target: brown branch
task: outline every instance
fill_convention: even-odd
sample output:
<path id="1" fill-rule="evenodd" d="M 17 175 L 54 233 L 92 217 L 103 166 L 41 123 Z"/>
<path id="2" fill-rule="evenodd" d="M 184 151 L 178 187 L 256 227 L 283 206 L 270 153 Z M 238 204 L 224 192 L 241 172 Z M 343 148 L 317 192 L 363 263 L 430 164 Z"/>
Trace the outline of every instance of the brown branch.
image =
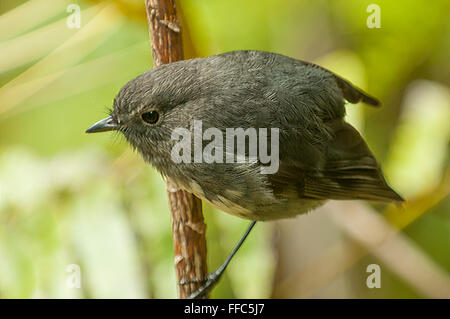
<path id="1" fill-rule="evenodd" d="M 172 226 L 175 256 L 175 265 L 177 272 L 179 298 L 185 298 L 200 287 L 202 283 L 197 281 L 189 284 L 180 284 L 180 282 L 206 278 L 207 274 L 206 253 L 206 227 L 203 217 L 201 200 L 189 193 L 178 189 L 167 180 L 167 188 L 169 204 L 172 218 Z M 181 33 L 181 24 L 177 14 L 175 0 L 145 0 L 147 14 L 151 47 L 155 67 L 165 63 L 169 63 L 183 59 L 183 49 Z"/>

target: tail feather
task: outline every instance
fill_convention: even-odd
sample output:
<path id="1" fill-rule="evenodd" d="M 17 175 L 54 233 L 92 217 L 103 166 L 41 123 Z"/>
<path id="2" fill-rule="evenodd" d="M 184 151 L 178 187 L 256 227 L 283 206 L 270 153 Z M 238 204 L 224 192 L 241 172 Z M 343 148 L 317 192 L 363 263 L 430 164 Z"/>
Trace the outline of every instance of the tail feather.
<path id="1" fill-rule="evenodd" d="M 363 102 L 370 105 L 375 106 L 379 106 L 382 104 L 377 99 L 369 95 L 362 90 L 354 86 L 346 80 L 336 75 L 334 75 L 337 83 L 342 92 L 345 99 L 351 103 Z"/>
<path id="2" fill-rule="evenodd" d="M 339 171 L 323 171 L 322 177 L 316 176 L 306 176 L 305 181 L 305 195 L 309 197 L 318 198 L 343 199 L 360 199 L 382 201 L 404 201 L 402 197 L 391 188 L 386 182 L 380 171 L 376 169 L 361 169 L 355 170 L 344 169 Z"/>
<path id="3" fill-rule="evenodd" d="M 363 199 L 385 201 L 403 201 L 403 198 L 392 189 L 387 183 L 375 159 L 358 131 L 349 124 L 340 119 L 329 121 L 327 124 L 334 134 L 334 138 L 330 141 L 328 146 L 326 162 L 322 169 L 315 171 L 310 171 L 305 174 L 305 195 L 310 197 L 319 198 L 342 199 Z"/>

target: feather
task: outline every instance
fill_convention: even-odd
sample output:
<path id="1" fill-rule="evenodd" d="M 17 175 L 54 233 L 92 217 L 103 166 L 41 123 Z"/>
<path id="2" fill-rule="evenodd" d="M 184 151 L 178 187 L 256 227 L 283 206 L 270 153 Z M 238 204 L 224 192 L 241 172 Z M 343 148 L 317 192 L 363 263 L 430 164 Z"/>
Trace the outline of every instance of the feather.
<path id="1" fill-rule="evenodd" d="M 360 89 L 356 87 L 346 80 L 334 74 L 335 79 L 338 86 L 341 90 L 345 99 L 350 103 L 354 103 L 363 102 L 369 105 L 378 107 L 382 104 L 375 98 L 369 95 Z"/>
<path id="2" fill-rule="evenodd" d="M 324 164 L 319 167 L 307 167 L 295 159 L 285 159 L 280 162 L 279 171 L 268 179 L 275 195 L 284 198 L 327 199 L 361 199 L 381 201 L 403 201 L 402 197 L 389 187 L 374 157 L 359 133 L 349 124 L 340 119 L 335 119 L 326 123 L 329 128 L 333 133 L 333 137 L 328 143 L 325 154 L 326 158 Z"/>

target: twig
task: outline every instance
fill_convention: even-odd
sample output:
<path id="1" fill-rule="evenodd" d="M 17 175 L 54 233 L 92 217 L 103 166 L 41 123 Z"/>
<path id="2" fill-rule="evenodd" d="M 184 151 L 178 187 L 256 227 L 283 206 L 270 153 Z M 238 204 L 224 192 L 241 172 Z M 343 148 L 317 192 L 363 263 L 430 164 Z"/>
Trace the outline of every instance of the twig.
<path id="1" fill-rule="evenodd" d="M 186 298 L 202 285 L 197 279 L 207 278 L 206 250 L 206 228 L 203 217 L 201 200 L 191 194 L 176 188 L 167 180 L 167 188 L 169 204 L 172 218 L 172 226 L 175 256 L 175 265 L 177 272 L 179 298 Z M 183 49 L 181 33 L 181 25 L 176 10 L 175 0 L 145 0 L 147 14 L 151 47 L 155 67 L 165 63 L 169 63 L 183 59 Z M 180 282 L 189 282 L 189 284 L 180 284 Z"/>

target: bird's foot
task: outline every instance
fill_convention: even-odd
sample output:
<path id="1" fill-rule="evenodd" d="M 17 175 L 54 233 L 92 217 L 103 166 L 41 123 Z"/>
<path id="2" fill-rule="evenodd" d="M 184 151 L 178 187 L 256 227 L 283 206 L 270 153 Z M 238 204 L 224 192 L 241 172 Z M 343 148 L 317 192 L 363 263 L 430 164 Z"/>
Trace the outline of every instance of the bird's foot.
<path id="1" fill-rule="evenodd" d="M 213 272 L 208 274 L 205 278 L 199 279 L 183 280 L 179 282 L 180 285 L 184 285 L 194 283 L 203 283 L 198 289 L 189 295 L 188 299 L 196 299 L 205 298 L 207 295 L 214 287 L 218 282 L 220 278 L 224 271 L 224 269 L 219 268 L 219 269 Z"/>
<path id="2" fill-rule="evenodd" d="M 181 285 L 192 283 L 196 283 L 205 282 L 202 286 L 195 291 L 189 295 L 188 299 L 205 298 L 212 289 L 218 282 L 220 278 L 226 269 L 228 265 L 247 237 L 253 228 L 257 221 L 252 221 L 246 231 L 224 263 L 215 271 L 209 274 L 204 278 L 200 280 L 197 279 L 181 281 L 178 283 Z"/>

